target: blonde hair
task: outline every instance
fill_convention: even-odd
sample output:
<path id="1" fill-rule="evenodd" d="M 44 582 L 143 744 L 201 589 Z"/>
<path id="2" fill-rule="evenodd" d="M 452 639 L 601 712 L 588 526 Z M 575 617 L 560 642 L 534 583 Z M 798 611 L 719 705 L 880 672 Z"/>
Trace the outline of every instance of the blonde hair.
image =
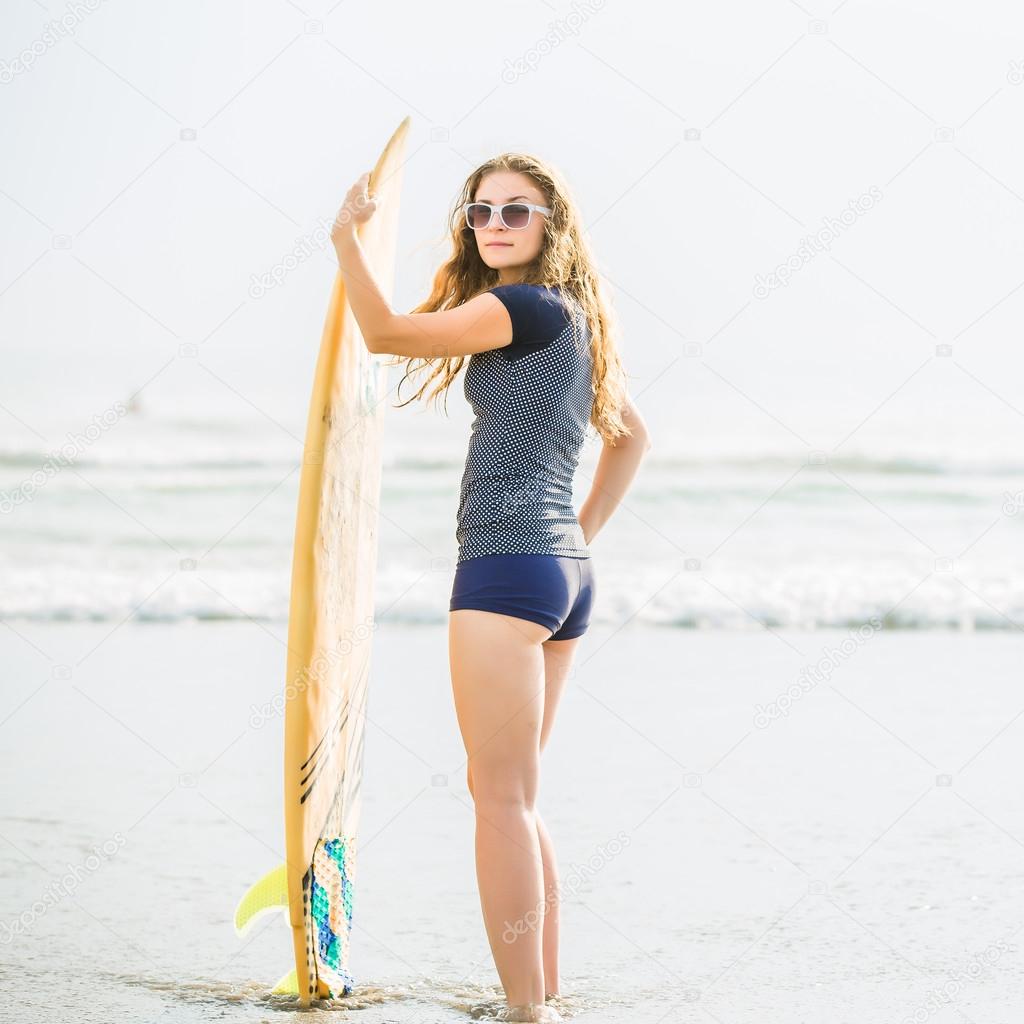
<path id="1" fill-rule="evenodd" d="M 436 272 L 429 297 L 410 312 L 432 312 L 456 307 L 499 283 L 498 272 L 485 264 L 479 254 L 473 232 L 464 221 L 463 204 L 473 201 L 479 184 L 486 175 L 500 170 L 527 174 L 542 191 L 551 214 L 544 217 L 544 239 L 540 252 L 524 269 L 522 282 L 560 288 L 561 293 L 578 302 L 590 328 L 591 340 L 593 407 L 590 421 L 602 438 L 613 443 L 616 437 L 633 433 L 621 419 L 626 397 L 626 376 L 619 358 L 616 342 L 617 329 L 610 306 L 604 297 L 578 209 L 562 176 L 552 167 L 528 155 L 504 152 L 483 164 L 471 173 L 450 212 L 448 228 L 452 245 L 452 255 Z M 395 407 L 401 407 L 421 397 L 433 381 L 438 382 L 426 401 L 446 392 L 468 357 L 426 358 L 398 356 L 387 365 L 408 364 L 397 392 L 409 376 L 430 366 L 432 370 L 414 395 Z"/>

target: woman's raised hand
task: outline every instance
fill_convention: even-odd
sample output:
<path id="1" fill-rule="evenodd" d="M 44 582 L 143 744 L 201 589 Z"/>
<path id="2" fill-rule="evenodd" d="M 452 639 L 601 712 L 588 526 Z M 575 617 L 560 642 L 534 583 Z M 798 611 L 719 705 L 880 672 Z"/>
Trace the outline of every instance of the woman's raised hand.
<path id="1" fill-rule="evenodd" d="M 376 196 L 368 191 L 370 172 L 364 172 L 348 191 L 344 201 L 336 216 L 332 230 L 332 239 L 336 245 L 344 235 L 354 233 L 356 225 L 368 221 L 377 209 L 378 202 Z"/>

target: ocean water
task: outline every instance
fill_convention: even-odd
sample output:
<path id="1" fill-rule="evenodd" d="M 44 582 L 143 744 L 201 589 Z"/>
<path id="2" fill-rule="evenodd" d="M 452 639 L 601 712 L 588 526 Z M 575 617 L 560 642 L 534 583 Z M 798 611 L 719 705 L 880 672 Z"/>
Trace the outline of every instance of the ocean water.
<path id="1" fill-rule="evenodd" d="M 965 442 L 954 452 L 899 441 L 866 449 L 848 445 L 836 456 L 745 438 L 655 447 L 617 513 L 592 543 L 599 590 L 595 619 L 606 624 L 632 620 L 673 628 L 842 627 L 878 618 L 892 629 L 1014 630 L 1024 614 L 1024 454 Z M 46 442 L 23 431 L 0 438 L 0 569 L 6 584 L 0 593 L 0 615 L 9 620 L 88 621 L 286 620 L 302 435 L 255 415 L 226 419 L 122 409 L 106 428 L 48 431 Z M 417 447 L 407 425 L 387 434 L 381 502 L 377 618 L 404 625 L 444 622 L 456 556 L 455 519 L 467 431 L 449 424 L 444 444 Z M 578 510 L 593 474 L 599 447 L 592 437 L 583 452 L 574 499 Z"/>

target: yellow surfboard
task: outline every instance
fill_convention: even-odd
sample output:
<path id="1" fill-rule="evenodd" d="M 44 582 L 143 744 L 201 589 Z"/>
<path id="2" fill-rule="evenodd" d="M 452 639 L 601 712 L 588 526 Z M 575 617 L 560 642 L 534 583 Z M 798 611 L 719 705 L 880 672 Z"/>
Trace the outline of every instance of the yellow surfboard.
<path id="1" fill-rule="evenodd" d="M 381 463 L 379 447 L 386 373 L 383 362 L 368 352 L 346 299 L 344 281 L 339 271 L 334 284 L 317 363 L 306 432 L 294 544 L 285 695 L 285 862 L 250 888 L 237 907 L 234 926 L 240 936 L 264 913 L 286 908 L 293 935 L 295 968 L 279 981 L 273 992 L 296 994 L 302 1007 L 315 998 L 334 998 L 351 993 L 354 983 L 348 968 L 353 909 L 365 713 L 373 631 Z M 389 299 L 393 288 L 401 175 L 410 118 L 406 116 L 392 136 L 370 175 L 369 188 L 378 198 L 377 211 L 357 232 L 378 284 Z"/>

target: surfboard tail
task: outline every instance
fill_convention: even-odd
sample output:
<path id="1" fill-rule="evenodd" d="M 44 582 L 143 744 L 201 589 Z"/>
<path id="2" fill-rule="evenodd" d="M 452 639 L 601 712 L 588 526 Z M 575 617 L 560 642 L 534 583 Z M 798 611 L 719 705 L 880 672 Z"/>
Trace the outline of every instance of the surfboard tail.
<path id="1" fill-rule="evenodd" d="M 297 995 L 303 1005 L 308 1005 L 311 998 L 335 998 L 350 994 L 354 987 L 354 980 L 347 968 L 353 909 L 354 839 L 338 837 L 319 842 L 314 860 L 312 904 L 305 927 L 309 929 L 312 952 L 307 990 L 301 992 L 296 968 L 279 979 L 271 991 L 278 995 Z M 289 903 L 286 864 L 282 863 L 251 885 L 237 905 L 234 915 L 235 935 L 242 937 L 249 933 L 256 921 L 270 913 L 287 913 Z M 306 938 L 303 934 L 302 942 L 305 947 Z"/>

